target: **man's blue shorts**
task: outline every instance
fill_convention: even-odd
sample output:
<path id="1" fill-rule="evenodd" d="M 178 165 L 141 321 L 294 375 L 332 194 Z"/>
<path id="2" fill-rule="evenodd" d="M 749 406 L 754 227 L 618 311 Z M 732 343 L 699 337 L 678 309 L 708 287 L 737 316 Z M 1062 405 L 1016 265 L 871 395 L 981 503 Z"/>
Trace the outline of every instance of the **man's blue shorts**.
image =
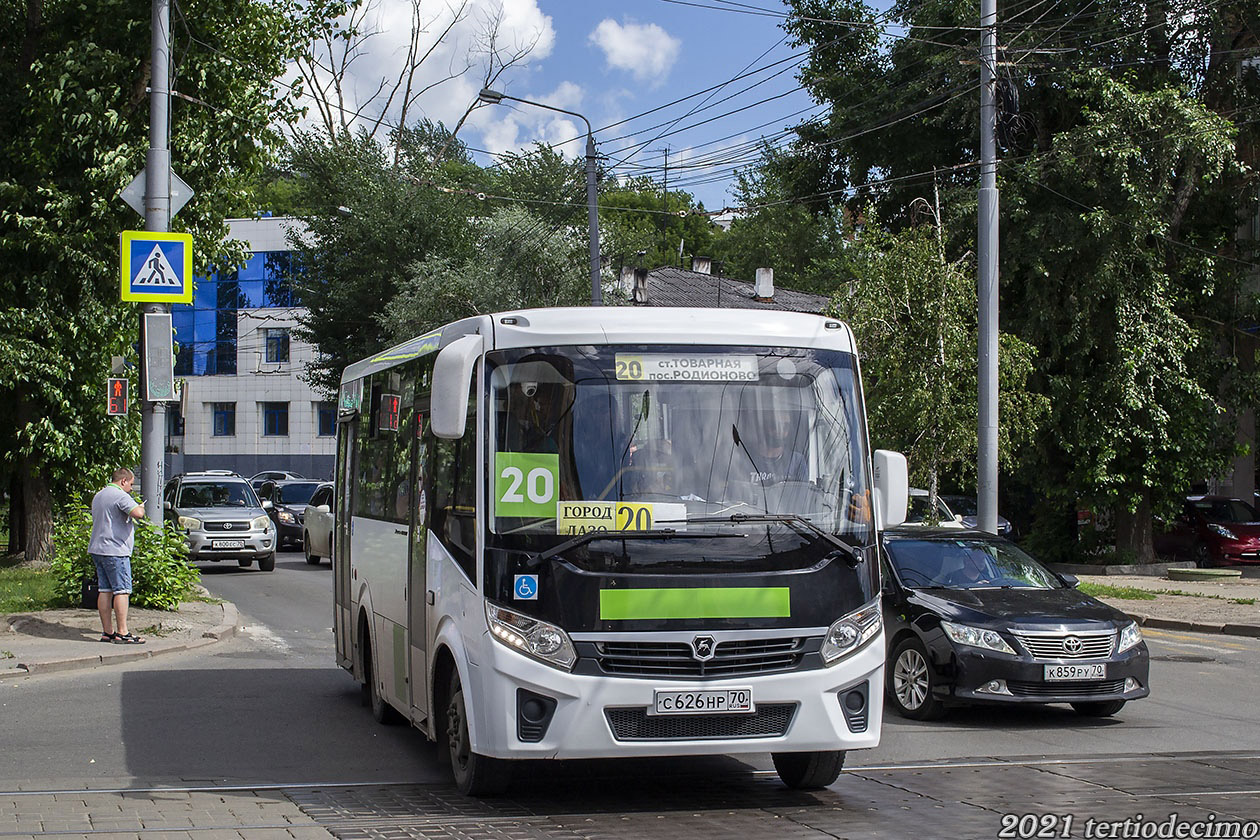
<path id="1" fill-rule="evenodd" d="M 89 554 L 96 568 L 99 591 L 117 594 L 130 594 L 132 590 L 132 582 L 130 556 L 109 556 L 94 554 Z"/>

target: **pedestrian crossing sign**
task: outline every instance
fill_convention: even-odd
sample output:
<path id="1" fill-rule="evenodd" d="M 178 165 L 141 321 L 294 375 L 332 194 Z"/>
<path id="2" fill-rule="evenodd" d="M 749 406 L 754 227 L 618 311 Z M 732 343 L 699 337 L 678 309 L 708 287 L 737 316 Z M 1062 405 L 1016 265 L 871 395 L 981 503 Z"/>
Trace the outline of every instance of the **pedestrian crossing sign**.
<path id="1" fill-rule="evenodd" d="M 141 231 L 123 231 L 121 239 L 121 300 L 157 303 L 191 303 L 193 298 L 192 269 L 192 236 L 188 234 Z"/>

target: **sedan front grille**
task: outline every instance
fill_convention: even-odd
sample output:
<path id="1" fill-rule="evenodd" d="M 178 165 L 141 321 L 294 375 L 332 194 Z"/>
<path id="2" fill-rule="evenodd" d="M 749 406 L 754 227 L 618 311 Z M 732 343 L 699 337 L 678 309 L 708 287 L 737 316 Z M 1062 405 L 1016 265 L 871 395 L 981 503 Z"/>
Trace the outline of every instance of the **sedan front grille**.
<path id="1" fill-rule="evenodd" d="M 726 640 L 717 642 L 714 657 L 702 662 L 696 659 L 690 646 L 687 642 L 604 641 L 595 643 L 596 656 L 600 669 L 607 674 L 637 677 L 716 678 L 762 674 L 793 670 L 800 664 L 806 641 L 802 636 L 781 638 Z"/>
<path id="2" fill-rule="evenodd" d="M 1007 687 L 1014 696 L 1029 697 L 1083 696 L 1101 696 L 1122 694 L 1124 686 L 1124 680 L 1038 682 L 1007 680 Z"/>
<path id="3" fill-rule="evenodd" d="M 760 704 L 752 714 L 654 715 L 648 715 L 646 708 L 605 708 L 605 716 L 617 741 L 656 741 L 782 737 L 787 731 L 798 707 L 795 703 L 779 704 Z"/>
<path id="4" fill-rule="evenodd" d="M 250 523 L 245 521 L 208 521 L 203 521 L 204 530 L 209 531 L 227 531 L 244 532 L 250 530 Z"/>
<path id="5" fill-rule="evenodd" d="M 1046 633 L 1014 630 L 1013 634 L 1036 660 L 1073 660 L 1106 659 L 1111 656 L 1115 640 L 1115 631 L 1104 631 L 1058 632 Z"/>

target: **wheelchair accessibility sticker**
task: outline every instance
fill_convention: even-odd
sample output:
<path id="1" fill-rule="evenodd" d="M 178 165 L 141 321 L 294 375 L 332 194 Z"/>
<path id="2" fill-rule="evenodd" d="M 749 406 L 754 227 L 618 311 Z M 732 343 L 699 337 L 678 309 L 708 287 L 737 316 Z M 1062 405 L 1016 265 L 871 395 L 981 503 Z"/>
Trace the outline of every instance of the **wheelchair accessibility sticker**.
<path id="1" fill-rule="evenodd" d="M 516 575 L 514 579 L 514 595 L 516 600 L 538 600 L 538 575 Z"/>

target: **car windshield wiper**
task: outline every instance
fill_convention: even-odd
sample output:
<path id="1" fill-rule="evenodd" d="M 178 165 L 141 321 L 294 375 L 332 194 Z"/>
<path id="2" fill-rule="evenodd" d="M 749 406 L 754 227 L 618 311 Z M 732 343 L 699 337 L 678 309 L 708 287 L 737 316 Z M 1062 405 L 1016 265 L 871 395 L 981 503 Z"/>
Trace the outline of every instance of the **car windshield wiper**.
<path id="1" fill-rule="evenodd" d="M 823 529 L 807 518 L 797 514 L 750 514 L 736 513 L 725 516 L 711 516 L 689 517 L 681 521 L 691 524 L 718 523 L 726 522 L 737 523 L 779 522 L 807 530 L 811 533 L 822 538 L 845 554 L 849 565 L 855 567 L 865 560 L 865 549 L 855 548 L 832 533 Z M 658 523 L 672 520 L 657 520 Z"/>
<path id="2" fill-rule="evenodd" d="M 603 539 L 613 540 L 632 539 L 670 539 L 680 536 L 703 539 L 736 537 L 743 538 L 748 535 L 741 534 L 690 533 L 680 532 L 674 529 L 652 529 L 632 531 L 609 531 L 593 530 L 573 537 L 533 557 L 535 562 L 541 562 L 560 555 L 574 548 L 592 541 Z"/>

